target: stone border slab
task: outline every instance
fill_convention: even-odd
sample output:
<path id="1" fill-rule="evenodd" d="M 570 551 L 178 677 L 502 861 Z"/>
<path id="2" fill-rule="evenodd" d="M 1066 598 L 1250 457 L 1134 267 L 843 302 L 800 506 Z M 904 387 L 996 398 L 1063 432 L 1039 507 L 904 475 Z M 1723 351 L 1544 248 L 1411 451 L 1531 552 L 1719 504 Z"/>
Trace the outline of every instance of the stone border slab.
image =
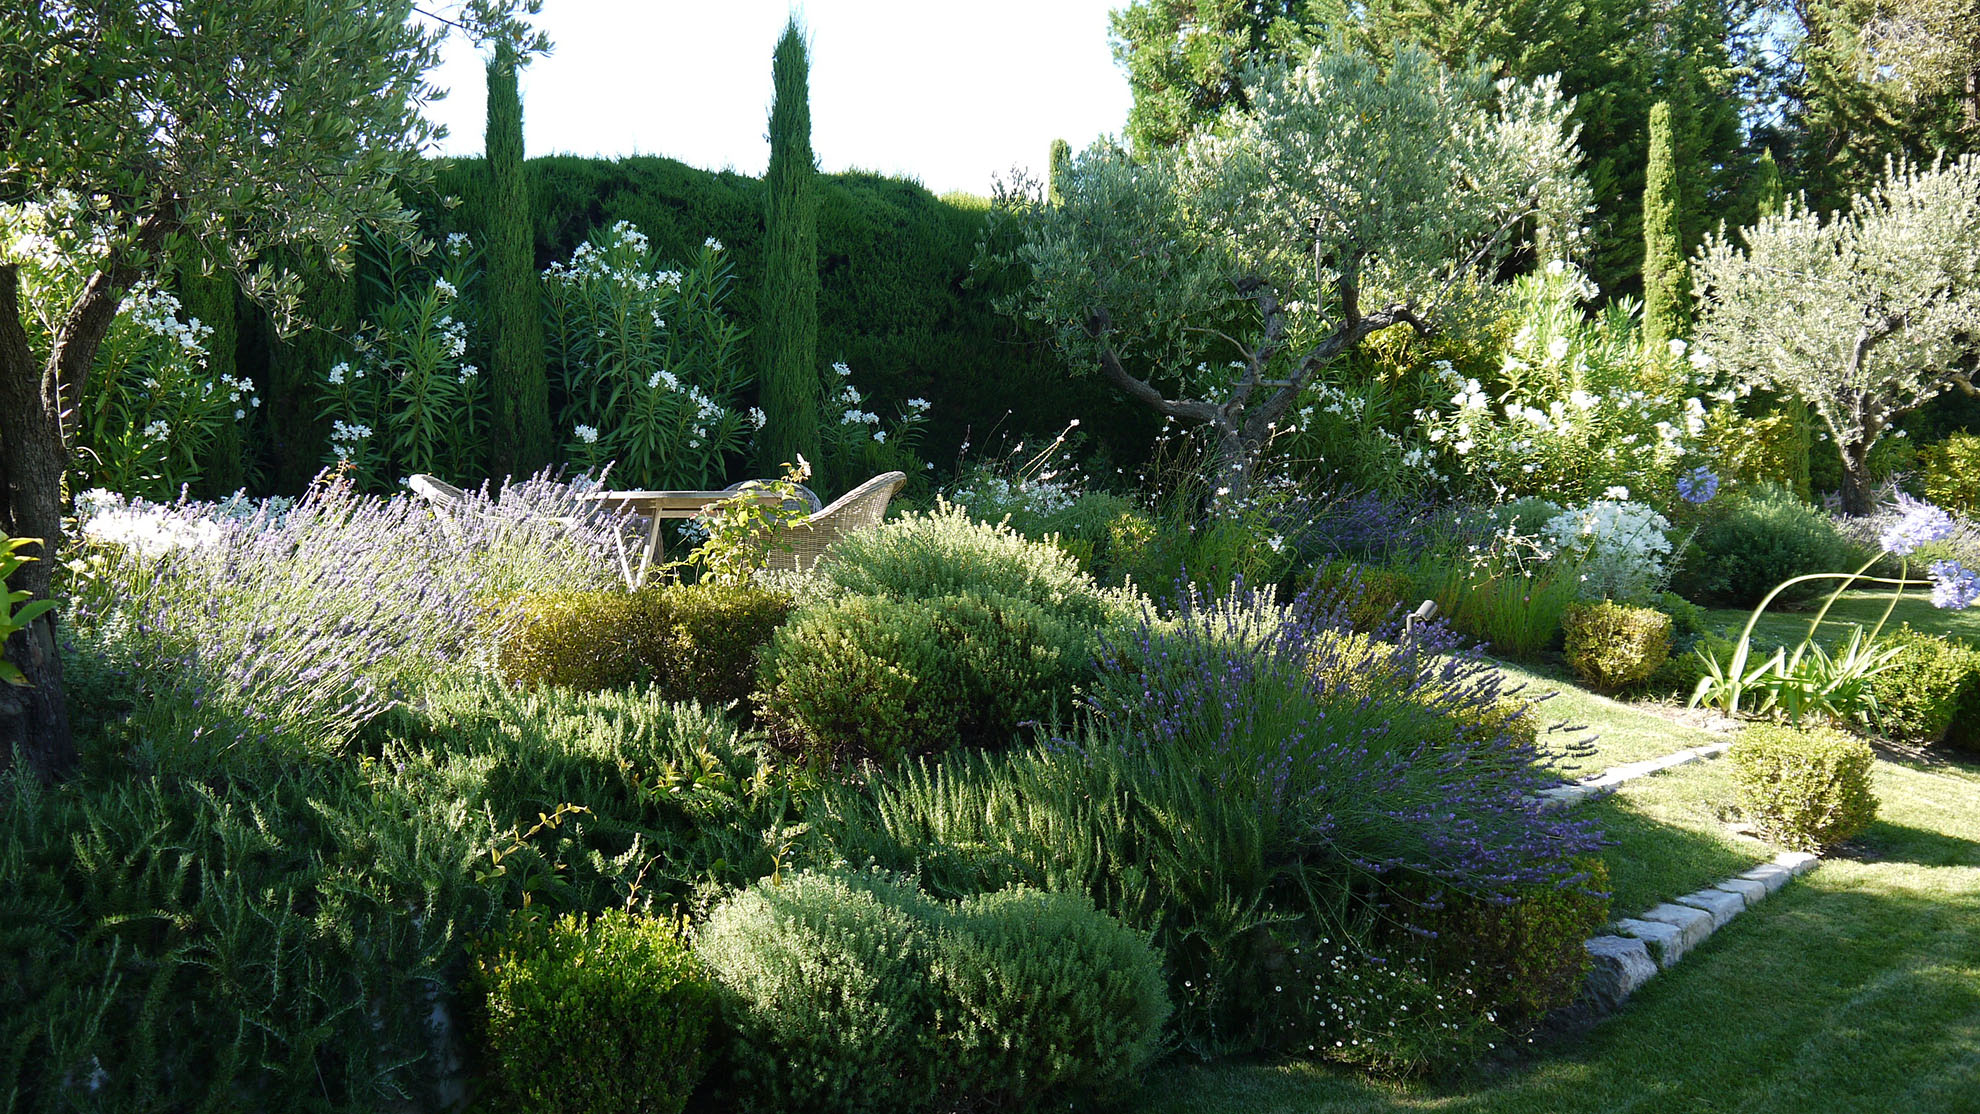
<path id="1" fill-rule="evenodd" d="M 1729 750 L 1731 742 L 1707 744 L 1651 759 L 1612 767 L 1598 775 L 1539 791 L 1542 807 L 1549 808 L 1567 807 L 1612 790 L 1630 780 L 1706 759 L 1720 757 Z"/>

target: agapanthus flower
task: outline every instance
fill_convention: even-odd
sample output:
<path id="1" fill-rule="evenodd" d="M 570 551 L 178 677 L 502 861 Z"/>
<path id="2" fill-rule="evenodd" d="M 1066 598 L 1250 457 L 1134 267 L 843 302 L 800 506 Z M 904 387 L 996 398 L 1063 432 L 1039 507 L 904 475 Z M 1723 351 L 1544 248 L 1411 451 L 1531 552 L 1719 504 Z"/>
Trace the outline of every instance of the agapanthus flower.
<path id="1" fill-rule="evenodd" d="M 1880 541 L 1885 551 L 1893 555 L 1904 556 L 1911 554 L 1920 546 L 1945 539 L 1954 529 L 1953 519 L 1947 512 L 1929 503 L 1899 493 L 1897 500 L 1897 506 L 1901 516 L 1898 522 L 1883 534 Z"/>
<path id="2" fill-rule="evenodd" d="M 1677 479 L 1676 484 L 1678 495 L 1687 502 L 1694 504 L 1704 504 L 1716 496 L 1720 481 L 1719 477 L 1706 466 L 1700 465 Z"/>
<path id="3" fill-rule="evenodd" d="M 1933 562 L 1929 569 L 1933 580 L 1932 602 L 1935 607 L 1951 610 L 1961 610 L 1980 602 L 1980 574 L 1966 568 L 1957 561 L 1948 559 Z"/>

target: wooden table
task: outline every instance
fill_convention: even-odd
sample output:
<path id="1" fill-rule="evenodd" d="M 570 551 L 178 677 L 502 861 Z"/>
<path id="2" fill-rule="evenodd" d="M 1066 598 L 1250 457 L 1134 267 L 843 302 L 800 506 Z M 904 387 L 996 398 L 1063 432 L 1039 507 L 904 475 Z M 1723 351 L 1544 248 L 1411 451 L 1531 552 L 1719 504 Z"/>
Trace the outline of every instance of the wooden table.
<path id="1" fill-rule="evenodd" d="M 682 520 L 698 517 L 711 505 L 735 498 L 752 498 L 763 503 L 782 504 L 785 497 L 771 492 L 736 492 L 716 490 L 634 490 L 630 491 L 600 491 L 585 493 L 579 498 L 601 503 L 615 511 L 625 510 L 648 519 L 647 537 L 635 585 L 643 583 L 650 569 L 665 553 L 660 523 L 668 519 Z"/>

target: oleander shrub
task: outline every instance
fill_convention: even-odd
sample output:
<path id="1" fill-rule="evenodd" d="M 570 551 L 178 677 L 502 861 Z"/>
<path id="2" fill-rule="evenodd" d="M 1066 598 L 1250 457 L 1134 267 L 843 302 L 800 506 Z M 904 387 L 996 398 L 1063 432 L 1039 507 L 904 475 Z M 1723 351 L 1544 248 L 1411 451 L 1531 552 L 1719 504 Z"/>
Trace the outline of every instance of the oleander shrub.
<path id="1" fill-rule="evenodd" d="M 775 633 L 764 653 L 757 705 L 763 719 L 783 744 L 834 765 L 870 759 L 884 764 L 957 746 L 999 748 L 1010 744 L 1021 722 L 1051 718 L 1056 710 L 1070 711 L 1075 687 L 1091 673 L 1095 632 L 1031 602 L 976 589 L 928 599 L 853 594 L 804 611 Z"/>
<path id="2" fill-rule="evenodd" d="M 1970 747 L 1980 737 L 1980 651 L 1962 642 L 1906 628 L 1884 634 L 1881 643 L 1903 647 L 1898 657 L 1871 680 L 1871 691 L 1876 696 L 1877 722 L 1882 732 L 1894 740 L 1923 744 L 1946 742 Z"/>
<path id="3" fill-rule="evenodd" d="M 1824 512 L 1804 504 L 1783 488 L 1763 484 L 1733 499 L 1701 524 L 1674 577 L 1674 588 L 1686 598 L 1728 607 L 1753 607 L 1783 580 L 1809 573 L 1847 571 L 1858 563 L 1855 549 Z M 1832 582 L 1810 581 L 1785 590 L 1776 601 L 1790 605 L 1806 601 L 1834 586 Z"/>
<path id="4" fill-rule="evenodd" d="M 977 522 L 961 508 L 941 502 L 934 511 L 910 513 L 873 529 L 852 532 L 834 545 L 829 563 L 820 564 L 825 575 L 848 592 L 906 600 L 929 599 L 975 593 L 1031 603 L 1066 623 L 1098 629 L 1132 610 L 1132 598 L 1102 590 L 1076 559 L 1049 543 L 1031 541 L 1008 527 Z"/>
<path id="5" fill-rule="evenodd" d="M 593 920 L 573 913 L 545 925 L 528 919 L 477 951 L 477 983 L 483 994 L 484 1060 L 501 1103 L 512 1109 L 561 1114 L 670 1114 L 681 1110 L 705 1071 L 704 1054 L 718 1011 L 717 990 L 672 923 L 609 910 Z"/>
<path id="6" fill-rule="evenodd" d="M 936 910 L 921 896 L 880 876 L 805 872 L 765 879 L 717 906 L 698 935 L 696 950 L 724 991 L 725 1012 L 734 1035 L 727 1045 L 725 1089 L 736 1108 L 765 1111 L 914 1111 L 930 1108 L 942 1087 L 945 1068 L 938 1030 L 937 990 L 929 975 L 936 944 Z"/>
<path id="7" fill-rule="evenodd" d="M 490 607 L 490 623 L 497 632 L 497 666 L 511 684 L 565 686 L 591 691 L 626 687 L 644 679 L 669 699 L 725 703 L 745 698 L 754 686 L 757 653 L 793 608 L 789 594 L 759 587 L 671 584 L 630 593 L 611 590 L 537 593 L 513 597 Z"/>
<path id="8" fill-rule="evenodd" d="M 932 974 L 947 1022 L 943 1033 L 948 1091 L 954 1100 L 1008 1110 L 1090 1105 L 1128 1091 L 1160 1050 L 1162 1031 L 1170 1011 L 1160 958 L 1142 936 L 1096 908 L 1085 895 L 1016 888 L 964 898 L 944 920 L 935 942 Z"/>
<path id="9" fill-rule="evenodd" d="M 1819 851 L 1850 839 L 1874 821 L 1878 805 L 1870 781 L 1874 756 L 1868 743 L 1830 727 L 1795 728 L 1777 725 L 1752 725 L 1743 731 L 1730 752 L 1740 811 L 1756 823 L 1764 837 L 1794 850 Z"/>
<path id="10" fill-rule="evenodd" d="M 1616 691 L 1649 679 L 1670 656 L 1672 617 L 1654 608 L 1629 606 L 1607 601 L 1572 605 L 1563 612 L 1566 658 L 1577 677 L 1600 691 Z"/>
<path id="11" fill-rule="evenodd" d="M 1609 921 L 1609 877 L 1606 863 L 1598 856 L 1587 856 L 1561 865 L 1560 876 L 1548 882 L 1518 886 L 1509 894 L 1490 901 L 1460 894 L 1422 915 L 1422 927 L 1436 933 L 1435 957 L 1441 970 L 1462 973 L 1462 981 L 1489 1009 L 1512 1020 L 1531 1019 L 1572 1002 L 1581 991 L 1591 960 L 1583 944 Z"/>
<path id="12" fill-rule="evenodd" d="M 1969 518 L 1980 516 L 1980 485 L 1976 485 L 1976 477 L 1980 477 L 1980 434 L 1954 433 L 1943 440 L 1920 449 L 1918 459 L 1919 484 L 1925 500 L 1949 511 Z"/>

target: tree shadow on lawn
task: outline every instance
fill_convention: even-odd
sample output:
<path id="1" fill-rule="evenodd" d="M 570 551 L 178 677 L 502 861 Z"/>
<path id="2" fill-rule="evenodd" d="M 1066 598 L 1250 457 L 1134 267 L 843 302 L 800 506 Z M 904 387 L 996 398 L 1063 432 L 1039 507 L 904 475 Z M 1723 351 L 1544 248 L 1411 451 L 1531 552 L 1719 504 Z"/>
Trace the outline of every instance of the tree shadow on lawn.
<path id="1" fill-rule="evenodd" d="M 1826 857 L 1863 863 L 1901 862 L 1930 867 L 1980 867 L 1980 842 L 1943 833 L 1881 821 L 1873 823 L 1857 837 L 1832 850 Z"/>
<path id="2" fill-rule="evenodd" d="M 1366 1079 L 1343 1069 L 1305 1064 L 1252 1064 L 1170 1068 L 1156 1074 L 1132 1107 L 1155 1113 L 1463 1111 L 1484 1114 L 1560 1114 L 1721 1110 L 1757 1114 L 1888 1114 L 1963 1114 L 1980 1110 L 1980 894 L 1973 880 L 1938 877 L 1921 889 L 1903 865 L 1842 863 L 1811 875 L 1725 927 L 1675 968 L 1651 980 L 1618 1012 L 1583 1034 L 1535 1044 L 1532 1053 L 1485 1066 L 1454 1082 L 1393 1084 Z"/>
<path id="3" fill-rule="evenodd" d="M 1640 811 L 1641 802 L 1619 792 L 1580 806 L 1598 820 L 1610 843 L 1602 852 L 1610 871 L 1613 917 L 1636 917 L 1654 905 L 1724 880 L 1771 858 L 1778 850 L 1758 840 L 1739 834 L 1711 819 L 1694 826 L 1671 823 Z"/>

